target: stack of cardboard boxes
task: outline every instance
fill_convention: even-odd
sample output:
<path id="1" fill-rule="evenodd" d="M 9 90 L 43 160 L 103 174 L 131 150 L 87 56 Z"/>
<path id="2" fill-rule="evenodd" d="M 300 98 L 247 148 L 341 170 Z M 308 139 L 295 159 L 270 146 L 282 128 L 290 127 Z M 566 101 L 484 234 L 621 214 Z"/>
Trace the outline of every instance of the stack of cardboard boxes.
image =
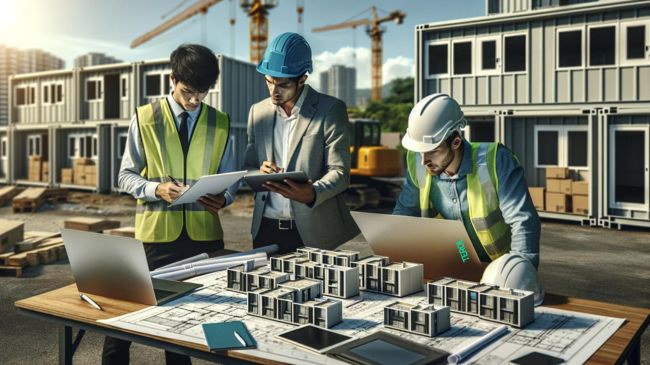
<path id="1" fill-rule="evenodd" d="M 29 160 L 28 169 L 28 181 L 42 181 L 43 177 L 43 172 L 42 167 L 43 169 L 42 156 L 31 156 Z"/>
<path id="2" fill-rule="evenodd" d="M 61 171 L 61 183 L 64 184 L 73 184 L 73 168 L 62 168 Z"/>
<path id="3" fill-rule="evenodd" d="M 49 182 L 49 165 L 48 161 L 41 161 L 42 163 L 42 168 L 41 166 L 42 174 L 42 179 L 41 181 L 45 182 Z"/>
<path id="4" fill-rule="evenodd" d="M 73 183 L 77 185 L 96 186 L 97 184 L 97 167 L 94 163 L 92 159 L 86 158 L 79 158 L 74 160 L 74 165 L 73 169 L 72 176 Z"/>
<path id="5" fill-rule="evenodd" d="M 572 181 L 569 177 L 569 168 L 553 167 L 546 169 L 546 188 L 540 187 L 530 187 L 529 190 L 534 205 L 537 210 L 542 211 L 565 213 L 573 213 L 585 215 L 589 214 L 589 203 L 588 199 L 589 191 L 589 184 L 585 181 Z"/>

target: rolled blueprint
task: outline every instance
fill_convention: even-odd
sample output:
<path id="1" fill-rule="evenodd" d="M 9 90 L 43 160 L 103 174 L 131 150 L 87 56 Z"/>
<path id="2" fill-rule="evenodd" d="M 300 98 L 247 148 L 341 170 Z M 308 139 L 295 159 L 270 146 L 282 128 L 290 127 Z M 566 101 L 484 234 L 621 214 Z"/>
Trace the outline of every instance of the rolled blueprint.
<path id="1" fill-rule="evenodd" d="M 240 263 L 244 261 L 250 260 L 267 259 L 266 253 L 262 252 L 255 252 L 257 253 L 250 254 L 234 257 L 218 257 L 201 260 L 175 266 L 172 267 L 160 268 L 151 272 L 151 275 L 154 277 L 164 273 L 172 272 L 184 269 L 188 269 L 194 267 L 218 264 L 223 263 L 236 262 Z"/>
<path id="2" fill-rule="evenodd" d="M 178 266 L 189 263 L 206 259 L 210 258 L 208 257 L 210 256 L 206 253 L 201 253 L 201 254 L 194 256 L 175 262 L 169 264 L 158 268 L 157 270 L 163 269 L 166 268 Z"/>
<path id="3" fill-rule="evenodd" d="M 235 257 L 245 255 L 252 254 L 250 253 L 264 252 L 268 255 L 276 252 L 279 250 L 279 246 L 276 244 L 271 244 L 273 245 L 269 245 L 253 249 L 248 251 L 242 252 L 238 252 L 221 256 L 218 257 L 220 258 Z"/>
<path id="4" fill-rule="evenodd" d="M 260 259 L 228 262 L 224 263 L 219 263 L 192 267 L 164 273 L 153 276 L 153 278 L 180 281 L 191 277 L 224 270 L 238 265 L 251 263 L 255 267 L 264 266 L 268 262 L 266 258 L 262 258 Z"/>
<path id="5" fill-rule="evenodd" d="M 449 355 L 448 358 L 448 362 L 453 365 L 454 365 L 468 359 L 470 357 L 476 352 L 485 347 L 504 334 L 508 333 L 508 326 L 504 325 L 501 325 L 475 341 L 456 352 Z"/>

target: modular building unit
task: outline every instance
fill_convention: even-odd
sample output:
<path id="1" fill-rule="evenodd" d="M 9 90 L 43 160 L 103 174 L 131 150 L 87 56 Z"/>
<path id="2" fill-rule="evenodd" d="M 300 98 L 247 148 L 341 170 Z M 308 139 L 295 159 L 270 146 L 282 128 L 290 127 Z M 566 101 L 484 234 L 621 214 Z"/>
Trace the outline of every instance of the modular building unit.
<path id="1" fill-rule="evenodd" d="M 9 135 L 10 131 L 9 127 L 0 127 L 0 183 L 7 183 L 10 179 L 10 161 L 9 157 L 11 148 Z"/>
<path id="2" fill-rule="evenodd" d="M 51 186 L 50 172 L 52 151 L 52 126 L 48 125 L 28 125 L 18 125 L 10 129 L 11 148 L 9 153 L 10 159 L 12 182 L 17 184 L 35 186 Z"/>
<path id="3" fill-rule="evenodd" d="M 135 109 L 135 63 L 119 63 L 115 64 L 93 66 L 79 69 L 78 86 L 79 120 L 100 121 L 122 119 L 130 119 Z"/>
<path id="4" fill-rule="evenodd" d="M 35 125 L 51 123 L 74 122 L 77 118 L 77 90 L 75 86 L 76 70 L 58 70 L 10 76 L 9 81 L 10 93 L 9 112 L 10 110 L 9 124 L 20 125 Z"/>
<path id="5" fill-rule="evenodd" d="M 460 103 L 468 120 L 465 137 L 477 141 L 489 141 L 493 132 L 494 141 L 503 142 L 517 154 L 525 170 L 529 186 L 545 187 L 544 167 L 567 167 L 571 170 L 570 178 L 588 183 L 588 195 L 580 195 L 580 214 L 540 211 L 540 216 L 581 222 L 585 224 L 607 226 L 611 224 L 649 225 L 648 212 L 645 196 L 623 197 L 623 204 L 615 203 L 611 190 L 616 190 L 616 183 L 605 184 L 611 175 L 608 165 L 609 151 L 615 151 L 615 138 L 608 138 L 610 119 L 606 114 L 621 114 L 620 110 L 629 110 L 632 115 L 647 115 L 650 102 L 650 0 L 577 0 L 567 1 L 545 0 L 486 0 L 486 16 L 468 19 L 417 25 L 415 34 L 416 64 L 415 101 L 434 93 L 448 93 Z M 627 175 L 616 177 L 639 191 L 648 189 L 641 161 L 635 161 L 639 166 L 624 166 L 618 171 Z M 619 198 L 627 185 L 618 184 Z M 626 124 L 619 117 L 614 119 L 614 125 Z M 616 134 L 636 136 L 619 130 Z M 641 141 L 631 149 L 641 149 Z M 641 155 L 647 156 L 648 150 L 646 146 Z M 494 129 L 490 129 L 490 120 L 494 120 Z"/>
<path id="6" fill-rule="evenodd" d="M 110 181 L 111 161 L 109 157 L 111 153 L 111 125 L 98 123 L 72 124 L 57 126 L 51 130 L 54 135 L 54 147 L 53 182 L 61 187 L 103 192 L 110 191 Z"/>

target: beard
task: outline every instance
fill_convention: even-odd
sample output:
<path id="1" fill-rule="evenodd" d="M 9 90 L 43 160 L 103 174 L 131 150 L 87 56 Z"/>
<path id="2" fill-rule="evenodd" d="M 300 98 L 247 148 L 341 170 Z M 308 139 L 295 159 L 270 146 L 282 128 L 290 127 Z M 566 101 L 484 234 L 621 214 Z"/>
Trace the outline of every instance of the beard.
<path id="1" fill-rule="evenodd" d="M 438 176 L 447 169 L 452 162 L 453 162 L 454 156 L 453 150 L 450 149 L 439 166 L 432 163 L 426 165 L 428 174 L 432 175 L 433 176 Z"/>

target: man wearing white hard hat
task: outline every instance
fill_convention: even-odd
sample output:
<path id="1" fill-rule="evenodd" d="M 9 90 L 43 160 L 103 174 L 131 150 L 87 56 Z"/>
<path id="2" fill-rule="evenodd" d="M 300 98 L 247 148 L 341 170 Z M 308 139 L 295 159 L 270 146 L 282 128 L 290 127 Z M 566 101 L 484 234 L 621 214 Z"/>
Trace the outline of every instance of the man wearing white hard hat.
<path id="1" fill-rule="evenodd" d="M 408 172 L 404 186 L 393 212 L 397 215 L 432 217 L 438 216 L 445 219 L 462 220 L 474 247 L 482 262 L 489 263 L 510 252 L 526 258 L 537 268 L 539 260 L 540 221 L 528 192 L 523 169 L 512 152 L 503 145 L 496 143 L 471 143 L 462 138 L 461 131 L 466 125 L 466 120 L 457 102 L 447 94 L 434 94 L 426 97 L 416 104 L 410 114 L 406 133 L 402 140 L 403 146 L 408 150 L 407 157 Z"/>

